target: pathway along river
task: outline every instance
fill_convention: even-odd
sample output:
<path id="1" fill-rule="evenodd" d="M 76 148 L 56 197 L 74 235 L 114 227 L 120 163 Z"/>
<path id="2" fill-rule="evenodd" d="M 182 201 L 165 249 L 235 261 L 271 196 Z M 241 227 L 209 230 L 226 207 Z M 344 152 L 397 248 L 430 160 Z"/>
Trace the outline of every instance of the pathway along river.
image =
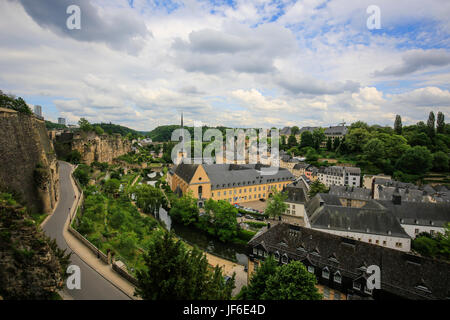
<path id="1" fill-rule="evenodd" d="M 168 230 L 173 230 L 177 236 L 186 242 L 191 245 L 195 245 L 200 249 L 217 256 L 237 263 L 241 265 L 247 266 L 248 262 L 246 252 L 246 248 L 244 245 L 230 244 L 224 243 L 191 227 L 186 226 L 172 222 L 171 218 L 165 210 L 161 208 L 159 211 L 159 219 L 164 222 Z"/>

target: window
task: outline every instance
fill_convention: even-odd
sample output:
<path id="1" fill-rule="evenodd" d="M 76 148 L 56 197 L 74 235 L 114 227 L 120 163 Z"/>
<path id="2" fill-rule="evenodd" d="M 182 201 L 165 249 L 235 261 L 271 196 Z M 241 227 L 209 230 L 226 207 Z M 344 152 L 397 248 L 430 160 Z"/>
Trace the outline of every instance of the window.
<path id="1" fill-rule="evenodd" d="M 220 196 L 220 191 L 216 194 L 219 196 Z"/>
<path id="2" fill-rule="evenodd" d="M 372 239 L 369 239 L 369 243 L 372 243 Z"/>
<path id="3" fill-rule="evenodd" d="M 314 267 L 312 266 L 308 266 L 307 270 L 308 268 L 308 272 L 315 274 L 314 273 Z"/>
<path id="4" fill-rule="evenodd" d="M 395 246 L 399 248 L 403 247 L 402 246 L 402 243 L 400 242 L 396 242 Z"/>
<path id="5" fill-rule="evenodd" d="M 368 294 L 372 294 L 372 289 L 368 289 L 367 286 L 364 288 L 364 292 Z"/>
<path id="6" fill-rule="evenodd" d="M 361 284 L 357 282 L 353 282 L 353 289 L 357 290 L 361 290 Z"/>
<path id="7" fill-rule="evenodd" d="M 379 244 L 379 240 L 374 241 L 377 243 L 375 244 Z"/>
<path id="8" fill-rule="evenodd" d="M 338 272 L 337 271 L 334 275 L 334 282 L 341 284 L 340 283 L 342 282 L 342 278 L 340 273 Z"/>
<path id="9" fill-rule="evenodd" d="M 288 262 L 288 257 L 285 253 L 282 257 L 282 262 L 283 264 L 287 264 Z"/>
<path id="10" fill-rule="evenodd" d="M 329 271 L 327 267 L 325 267 L 322 271 L 322 277 L 325 279 L 329 279 L 329 275 L 330 275 Z"/>
<path id="11" fill-rule="evenodd" d="M 386 241 L 383 241 L 383 245 L 385 246 L 386 245 Z"/>
<path id="12" fill-rule="evenodd" d="M 419 233 L 419 229 L 415 229 L 415 234 L 418 234 Z"/>
<path id="13" fill-rule="evenodd" d="M 257 249 L 255 246 L 253 249 L 253 254 L 256 255 L 257 255 Z"/>
<path id="14" fill-rule="evenodd" d="M 274 257 L 276 261 L 279 261 L 280 257 L 280 254 L 277 252 L 279 251 L 275 252 Z"/>
<path id="15" fill-rule="evenodd" d="M 295 209 L 295 205 L 293 203 L 292 208 Z"/>
<path id="16" fill-rule="evenodd" d="M 430 230 L 430 235 L 434 235 L 434 230 Z"/>

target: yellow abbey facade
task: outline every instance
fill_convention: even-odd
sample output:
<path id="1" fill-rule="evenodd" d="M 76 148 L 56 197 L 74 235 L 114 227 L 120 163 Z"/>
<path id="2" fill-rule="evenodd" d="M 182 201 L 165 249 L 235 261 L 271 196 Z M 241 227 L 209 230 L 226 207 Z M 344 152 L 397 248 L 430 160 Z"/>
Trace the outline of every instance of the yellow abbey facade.
<path id="1" fill-rule="evenodd" d="M 223 200 L 233 203 L 241 203 L 263 199 L 267 199 L 270 193 L 275 190 L 280 191 L 286 186 L 294 181 L 294 176 L 286 169 L 280 167 L 276 173 L 269 175 L 264 174 L 262 168 L 266 166 L 259 164 L 188 164 L 182 163 L 168 172 L 168 182 L 173 192 L 180 194 L 185 194 L 191 192 L 194 197 L 200 200 L 204 200 L 210 199 L 217 200 Z"/>

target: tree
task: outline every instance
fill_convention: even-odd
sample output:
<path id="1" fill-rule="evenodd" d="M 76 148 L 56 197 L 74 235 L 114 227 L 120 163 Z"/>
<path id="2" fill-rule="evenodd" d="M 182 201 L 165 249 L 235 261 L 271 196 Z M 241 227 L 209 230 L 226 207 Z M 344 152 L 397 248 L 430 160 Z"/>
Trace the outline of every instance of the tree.
<path id="1" fill-rule="evenodd" d="M 439 111 L 437 115 L 437 127 L 436 129 L 437 133 L 444 133 L 445 131 L 445 118 L 443 113 Z"/>
<path id="2" fill-rule="evenodd" d="M 141 208 L 144 213 L 154 214 L 158 211 L 160 207 L 166 205 L 166 200 L 164 196 L 162 191 L 158 188 L 148 185 L 138 185 L 133 188 L 130 193 L 135 195 L 136 203 L 139 208 Z"/>
<path id="3" fill-rule="evenodd" d="M 120 181 L 116 179 L 110 179 L 106 181 L 104 187 L 106 193 L 111 194 L 116 194 L 119 190 L 120 185 Z"/>
<path id="4" fill-rule="evenodd" d="M 102 135 L 104 134 L 104 130 L 100 126 L 96 125 L 94 128 L 95 133 L 98 135 Z"/>
<path id="5" fill-rule="evenodd" d="M 266 289 L 266 282 L 270 277 L 274 276 L 277 271 L 278 264 L 275 260 L 271 254 L 267 259 L 264 260 L 254 274 L 251 276 L 248 287 L 243 287 L 239 295 L 241 299 L 246 300 L 259 300 L 264 293 Z"/>
<path id="6" fill-rule="evenodd" d="M 317 128 L 316 130 L 315 128 L 312 134 L 313 138 L 314 148 L 318 151 L 320 147 L 322 142 L 324 141 L 326 137 L 324 133 L 324 129 L 322 128 Z"/>
<path id="7" fill-rule="evenodd" d="M 288 139 L 287 146 L 288 144 L 288 148 L 289 148 L 293 147 L 297 145 L 297 141 L 294 135 L 291 134 Z"/>
<path id="8" fill-rule="evenodd" d="M 316 287 L 317 280 L 314 275 L 307 271 L 306 267 L 299 261 L 291 261 L 290 263 L 279 266 L 274 275 L 269 277 L 266 282 L 266 288 L 264 292 L 261 296 L 261 299 L 266 300 L 321 300 L 322 296 Z"/>
<path id="9" fill-rule="evenodd" d="M 172 202 L 172 206 L 169 213 L 174 220 L 187 226 L 197 221 L 199 216 L 199 210 L 197 206 L 197 202 L 195 198 L 193 198 L 191 194 L 186 194 Z"/>
<path id="10" fill-rule="evenodd" d="M 90 177 L 89 167 L 88 167 L 85 165 L 79 165 L 75 171 L 74 172 L 74 176 L 78 181 L 81 185 L 85 186 L 88 184 Z"/>
<path id="11" fill-rule="evenodd" d="M 401 117 L 400 115 L 396 115 L 395 121 L 394 124 L 394 130 L 397 135 L 401 135 L 402 133 L 402 122 Z"/>
<path id="12" fill-rule="evenodd" d="M 335 150 L 337 150 L 339 146 L 341 141 L 340 140 L 338 137 L 336 137 L 333 142 L 333 150 L 337 151 Z"/>
<path id="13" fill-rule="evenodd" d="M 315 148 L 314 147 L 314 141 L 312 133 L 309 131 L 303 131 L 301 135 L 300 148 L 309 147 Z"/>
<path id="14" fill-rule="evenodd" d="M 357 153 L 362 151 L 362 147 L 367 143 L 370 138 L 370 134 L 366 129 L 360 128 L 354 128 L 356 129 L 351 129 L 350 131 L 345 138 L 346 143 L 348 148 L 351 152 Z"/>
<path id="15" fill-rule="evenodd" d="M 237 235 L 238 226 L 236 218 L 238 211 L 235 207 L 228 202 L 222 200 L 216 201 L 209 199 L 205 205 L 205 213 L 207 218 L 208 218 L 207 222 L 212 224 L 213 235 L 219 238 L 223 242 L 228 242 L 234 239 Z M 204 222 L 206 220 L 202 217 Z"/>
<path id="16" fill-rule="evenodd" d="M 285 212 L 287 208 L 287 204 L 284 202 L 287 198 L 287 194 L 275 190 L 271 197 L 269 199 L 267 203 L 267 206 L 265 210 L 265 213 L 274 218 L 280 216 Z"/>
<path id="17" fill-rule="evenodd" d="M 427 123 L 427 128 L 428 134 L 430 138 L 433 138 L 435 134 L 435 116 L 433 112 L 431 111 L 429 115 L 429 117 Z"/>
<path id="18" fill-rule="evenodd" d="M 312 183 L 311 183 L 309 192 L 308 194 L 310 198 L 313 198 L 316 194 L 321 193 L 327 193 L 329 190 L 325 185 L 318 180 L 317 180 Z"/>
<path id="19" fill-rule="evenodd" d="M 293 126 L 291 129 L 291 135 L 295 135 L 294 136 L 298 134 L 300 131 L 299 127 L 297 126 Z"/>
<path id="20" fill-rule="evenodd" d="M 319 156 L 316 151 L 317 150 L 311 149 L 307 151 L 306 156 L 306 161 L 310 162 L 314 162 L 318 160 Z"/>
<path id="21" fill-rule="evenodd" d="M 416 146 L 407 150 L 403 156 L 399 159 L 396 165 L 397 169 L 404 172 L 411 174 L 421 174 L 425 173 L 431 169 L 433 160 L 431 152 L 425 147 L 421 146 Z"/>
<path id="22" fill-rule="evenodd" d="M 89 121 L 84 118 L 81 118 L 78 123 L 81 130 L 85 132 L 88 132 L 93 130 L 93 128 Z"/>
<path id="23" fill-rule="evenodd" d="M 137 277 L 138 283 L 135 294 L 146 300 L 204 300 L 208 299 L 215 300 L 225 300 L 231 298 L 231 293 L 235 285 L 234 274 L 229 281 L 225 282 L 223 276 L 221 267 L 216 266 L 213 272 L 210 269 L 206 257 L 200 250 L 195 247 L 189 251 L 180 240 L 175 240 L 175 235 L 171 232 L 165 233 L 162 237 L 158 235 L 150 245 L 146 254 L 144 254 L 145 269 L 137 271 Z"/>
<path id="24" fill-rule="evenodd" d="M 363 150 L 364 154 L 368 160 L 374 163 L 379 163 L 385 156 L 385 148 L 384 144 L 381 140 L 377 138 L 372 138 L 374 139 L 371 139 L 364 145 Z"/>
<path id="25" fill-rule="evenodd" d="M 449 169 L 449 158 L 446 153 L 442 152 L 443 151 L 439 151 L 433 154 L 433 168 L 435 171 L 444 172 L 448 171 Z"/>
<path id="26" fill-rule="evenodd" d="M 333 147 L 333 145 L 331 137 L 328 137 L 326 147 L 327 151 L 332 151 Z"/>
<path id="27" fill-rule="evenodd" d="M 369 129 L 369 125 L 366 123 L 362 121 L 357 121 L 353 123 L 352 123 L 350 127 L 350 130 L 357 129 L 357 128 L 366 130 L 367 132 Z"/>

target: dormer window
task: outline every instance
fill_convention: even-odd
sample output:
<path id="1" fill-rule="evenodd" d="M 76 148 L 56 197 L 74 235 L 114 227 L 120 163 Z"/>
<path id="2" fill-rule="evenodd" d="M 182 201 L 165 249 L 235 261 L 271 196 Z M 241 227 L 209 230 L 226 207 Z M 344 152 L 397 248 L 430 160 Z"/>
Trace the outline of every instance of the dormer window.
<path id="1" fill-rule="evenodd" d="M 342 282 L 342 278 L 340 273 L 338 270 L 334 275 L 334 282 L 338 283 L 339 285 Z"/>
<path id="2" fill-rule="evenodd" d="M 353 289 L 358 290 L 358 291 L 361 290 L 361 284 L 358 282 L 354 281 L 353 284 Z"/>
<path id="3" fill-rule="evenodd" d="M 367 285 L 364 289 L 364 292 L 367 294 L 372 294 L 372 289 L 368 289 Z"/>
<path id="4" fill-rule="evenodd" d="M 307 270 L 308 268 L 308 272 L 312 273 L 313 275 L 314 273 L 314 267 L 312 266 L 308 266 Z"/>
<path id="5" fill-rule="evenodd" d="M 280 255 L 278 251 L 276 251 L 274 255 L 275 260 L 278 261 L 280 260 Z"/>
<path id="6" fill-rule="evenodd" d="M 322 277 L 325 279 L 329 279 L 330 273 L 328 268 L 326 266 L 322 271 Z"/>
<path id="7" fill-rule="evenodd" d="M 280 261 L 284 264 L 287 264 L 288 262 L 288 258 L 287 254 L 283 254 L 282 259 L 282 261 Z"/>

